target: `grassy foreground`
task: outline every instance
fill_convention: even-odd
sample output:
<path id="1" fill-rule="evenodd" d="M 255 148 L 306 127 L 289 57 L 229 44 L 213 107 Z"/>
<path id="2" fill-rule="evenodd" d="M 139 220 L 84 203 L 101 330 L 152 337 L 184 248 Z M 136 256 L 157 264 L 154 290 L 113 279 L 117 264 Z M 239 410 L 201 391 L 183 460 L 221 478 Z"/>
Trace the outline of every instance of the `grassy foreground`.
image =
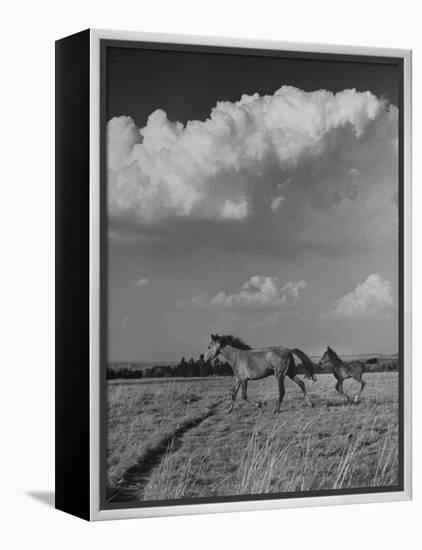
<path id="1" fill-rule="evenodd" d="M 108 384 L 108 440 L 107 457 L 109 494 L 118 494 L 123 487 L 131 485 L 128 500 L 148 500 L 345 488 L 393 485 L 398 483 L 398 379 L 396 373 L 366 374 L 367 386 L 358 405 L 348 405 L 334 390 L 335 381 L 332 375 L 319 375 L 317 383 L 307 382 L 308 392 L 316 407 L 307 409 L 300 390 L 290 380 L 286 379 L 286 393 L 281 412 L 277 415 L 272 413 L 278 392 L 274 378 L 249 383 L 249 396 L 264 401 L 262 410 L 238 400 L 232 415 L 226 415 L 232 380 L 225 378 L 114 382 Z M 345 391 L 354 396 L 357 387 L 353 381 L 346 381 Z"/>

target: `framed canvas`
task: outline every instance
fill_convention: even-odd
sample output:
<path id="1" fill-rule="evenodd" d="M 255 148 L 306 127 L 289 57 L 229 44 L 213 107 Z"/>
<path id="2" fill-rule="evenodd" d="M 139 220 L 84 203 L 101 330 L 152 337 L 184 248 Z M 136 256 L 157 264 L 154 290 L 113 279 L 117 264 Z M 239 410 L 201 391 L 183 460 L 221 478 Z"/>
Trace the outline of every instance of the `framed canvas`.
<path id="1" fill-rule="evenodd" d="M 411 51 L 401 50 L 87 30 L 56 42 L 56 507 L 90 520 L 411 499 Z"/>

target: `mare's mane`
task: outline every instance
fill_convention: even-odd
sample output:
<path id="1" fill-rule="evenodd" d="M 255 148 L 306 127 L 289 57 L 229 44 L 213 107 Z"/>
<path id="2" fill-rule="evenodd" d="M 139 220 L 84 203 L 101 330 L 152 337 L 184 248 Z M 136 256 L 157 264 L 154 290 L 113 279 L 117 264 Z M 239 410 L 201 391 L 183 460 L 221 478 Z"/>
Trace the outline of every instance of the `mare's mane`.
<path id="1" fill-rule="evenodd" d="M 212 339 L 220 343 L 223 347 L 227 345 L 231 346 L 237 349 L 244 350 L 249 350 L 253 349 L 240 338 L 230 334 L 224 335 L 219 335 L 215 334 L 217 335 L 212 335 Z"/>

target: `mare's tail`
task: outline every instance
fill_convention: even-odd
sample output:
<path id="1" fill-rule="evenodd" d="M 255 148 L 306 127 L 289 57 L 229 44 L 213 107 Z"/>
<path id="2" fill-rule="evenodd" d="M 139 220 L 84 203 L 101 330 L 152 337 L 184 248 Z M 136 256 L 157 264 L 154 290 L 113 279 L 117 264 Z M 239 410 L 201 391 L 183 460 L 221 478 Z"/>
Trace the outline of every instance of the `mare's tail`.
<path id="1" fill-rule="evenodd" d="M 305 370 L 305 376 L 306 378 L 311 379 L 315 382 L 317 379 L 314 373 L 314 365 L 312 361 L 304 352 L 297 348 L 295 348 L 290 350 L 293 354 L 297 356 L 301 361 Z"/>

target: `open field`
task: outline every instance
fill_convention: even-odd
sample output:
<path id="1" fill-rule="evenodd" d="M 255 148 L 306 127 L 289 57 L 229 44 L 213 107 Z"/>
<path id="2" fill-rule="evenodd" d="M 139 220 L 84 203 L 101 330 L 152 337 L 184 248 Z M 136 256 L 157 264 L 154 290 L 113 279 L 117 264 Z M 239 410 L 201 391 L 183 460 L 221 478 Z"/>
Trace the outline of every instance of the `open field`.
<path id="1" fill-rule="evenodd" d="M 317 383 L 307 382 L 308 392 L 316 407 L 307 408 L 298 387 L 286 378 L 286 393 L 280 414 L 273 413 L 277 392 L 274 377 L 250 382 L 248 390 L 249 397 L 265 402 L 260 410 L 238 398 L 233 414 L 226 415 L 232 381 L 228 378 L 138 380 L 108 383 L 108 437 L 107 460 L 108 496 L 112 502 L 262 493 L 393 485 L 398 483 L 398 373 L 367 373 L 365 377 L 367 384 L 359 404 L 350 406 L 336 393 L 334 376 L 326 374 L 319 375 Z M 357 391 L 357 384 L 349 380 L 344 385 L 346 392 L 352 395 Z"/>

